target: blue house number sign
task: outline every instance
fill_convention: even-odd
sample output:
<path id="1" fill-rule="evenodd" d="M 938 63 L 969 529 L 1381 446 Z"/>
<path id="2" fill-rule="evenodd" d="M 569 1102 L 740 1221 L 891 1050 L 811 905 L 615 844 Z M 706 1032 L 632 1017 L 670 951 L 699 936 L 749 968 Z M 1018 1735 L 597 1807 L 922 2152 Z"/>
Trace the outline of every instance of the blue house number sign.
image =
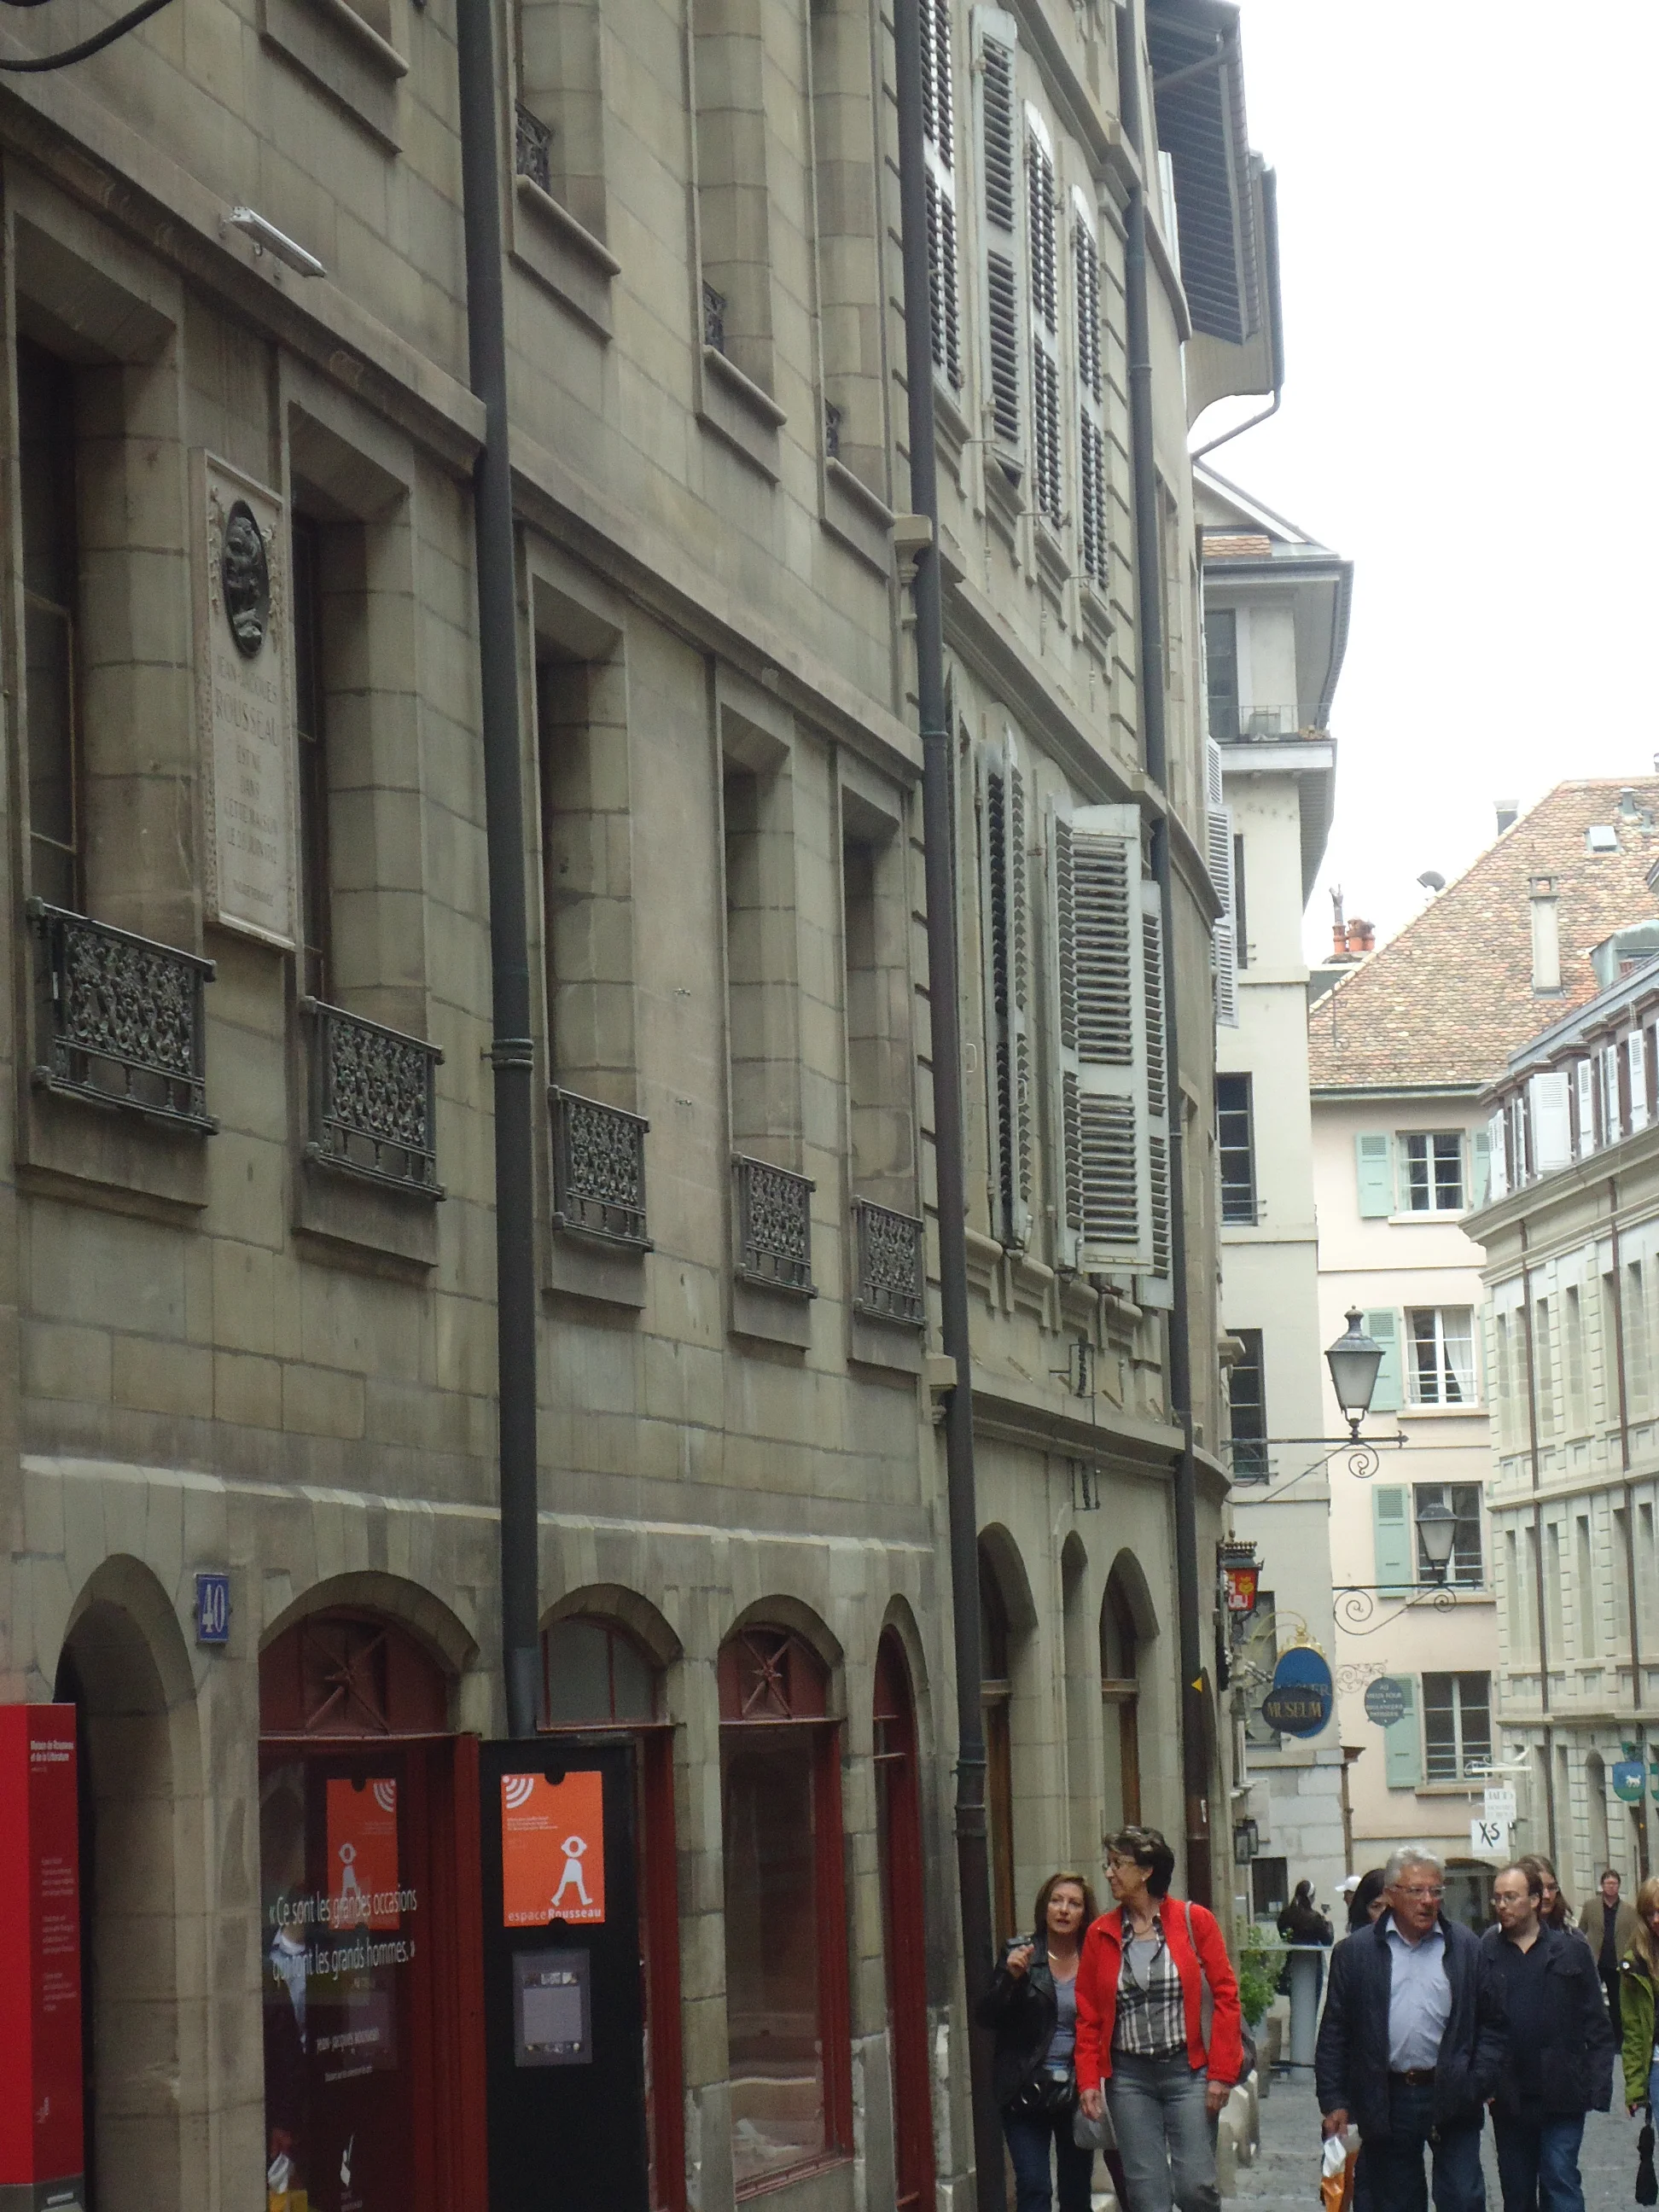
<path id="1" fill-rule="evenodd" d="M 223 1647 L 228 1641 L 230 1601 L 230 1577 L 227 1572 L 198 1571 L 196 1577 L 196 1633 L 198 1644 Z"/>

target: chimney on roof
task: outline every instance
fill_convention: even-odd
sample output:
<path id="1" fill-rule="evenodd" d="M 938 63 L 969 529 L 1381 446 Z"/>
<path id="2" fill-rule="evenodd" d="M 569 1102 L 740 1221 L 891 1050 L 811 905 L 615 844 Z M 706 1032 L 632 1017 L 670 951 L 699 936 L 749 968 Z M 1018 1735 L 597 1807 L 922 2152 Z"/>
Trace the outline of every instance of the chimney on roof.
<path id="1" fill-rule="evenodd" d="M 1374 927 L 1368 921 L 1356 917 L 1348 921 L 1346 926 L 1346 951 L 1350 957 L 1356 957 L 1371 951 L 1375 945 Z"/>
<path id="2" fill-rule="evenodd" d="M 1533 968 L 1533 990 L 1538 995 L 1558 995 L 1562 988 L 1560 951 L 1559 898 L 1553 877 L 1535 877 L 1529 879 L 1529 890 Z"/>
<path id="3" fill-rule="evenodd" d="M 1495 803 L 1498 835 L 1501 836 L 1512 826 L 1517 817 L 1518 809 L 1516 802 L 1508 799 L 1498 799 Z"/>
<path id="4" fill-rule="evenodd" d="M 1333 931 L 1332 959 L 1338 962 L 1345 960 L 1347 955 L 1342 890 L 1340 885 L 1331 887 L 1330 894 L 1333 908 Z"/>

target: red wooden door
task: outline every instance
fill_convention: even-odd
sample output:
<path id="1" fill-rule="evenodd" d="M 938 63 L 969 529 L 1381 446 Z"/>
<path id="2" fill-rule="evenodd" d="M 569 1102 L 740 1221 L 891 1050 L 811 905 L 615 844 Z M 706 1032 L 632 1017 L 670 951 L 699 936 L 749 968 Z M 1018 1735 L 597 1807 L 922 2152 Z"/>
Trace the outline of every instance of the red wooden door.
<path id="1" fill-rule="evenodd" d="M 908 1666 L 899 1637 L 890 1629 L 884 1632 L 878 1647 L 874 1705 L 878 1842 L 895 2126 L 897 2212 L 922 2212 L 934 2202 L 934 2171 L 927 2002 L 923 1865 L 915 1714 Z"/>

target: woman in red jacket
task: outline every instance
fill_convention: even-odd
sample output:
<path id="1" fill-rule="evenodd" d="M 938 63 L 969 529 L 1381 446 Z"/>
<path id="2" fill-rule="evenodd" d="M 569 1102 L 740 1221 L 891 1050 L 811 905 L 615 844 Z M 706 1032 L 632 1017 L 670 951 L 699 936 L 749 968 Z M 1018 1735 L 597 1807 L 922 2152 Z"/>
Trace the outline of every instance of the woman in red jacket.
<path id="1" fill-rule="evenodd" d="M 1108 2105 L 1127 2175 L 1130 2212 L 1218 2212 L 1215 2148 L 1216 2119 L 1242 2068 L 1241 2017 L 1237 1982 L 1218 1923 L 1207 1909 L 1169 1896 L 1175 1856 L 1158 1830 L 1130 1826 L 1109 1840 L 1107 1877 L 1117 1905 L 1091 1924 L 1085 1939 L 1076 1984 L 1076 2072 L 1082 2107 L 1093 2118 Z"/>

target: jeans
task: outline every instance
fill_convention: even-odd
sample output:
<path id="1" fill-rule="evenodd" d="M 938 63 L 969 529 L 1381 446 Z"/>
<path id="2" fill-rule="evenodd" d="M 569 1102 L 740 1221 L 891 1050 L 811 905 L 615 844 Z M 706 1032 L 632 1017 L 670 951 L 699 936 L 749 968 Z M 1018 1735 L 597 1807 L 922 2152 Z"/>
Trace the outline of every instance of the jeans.
<path id="1" fill-rule="evenodd" d="M 1505 2212 L 1584 2212 L 1584 2198 L 1577 2160 L 1584 2127 L 1583 2116 L 1542 2115 L 1494 2118 L 1497 2157 Z"/>
<path id="2" fill-rule="evenodd" d="M 1206 2110 L 1206 2079 L 1202 2070 L 1194 2071 L 1184 2052 L 1163 2060 L 1113 2051 L 1113 2072 L 1103 2085 L 1128 2188 L 1127 2212 L 1219 2212 L 1215 2156 L 1217 2122 Z"/>
<path id="3" fill-rule="evenodd" d="M 1051 2212 L 1050 2148 L 1052 2144 L 1058 2183 L 1058 2212 L 1091 2212 L 1093 2151 L 1079 2148 L 1073 2141 L 1072 2110 L 1060 2114 L 1042 2114 L 1031 2117 L 1002 2113 L 1003 2125 L 1015 2176 L 1017 2212 Z"/>
<path id="4" fill-rule="evenodd" d="M 1480 2158 L 1481 2114 L 1435 2129 L 1432 2084 L 1410 2085 L 1396 2081 L 1390 2083 L 1391 2128 L 1388 2136 L 1363 2140 L 1355 2172 L 1354 2212 L 1427 2212 L 1423 2151 L 1432 2148 L 1432 2193 L 1436 2212 L 1485 2212 L 1486 2195 Z"/>

